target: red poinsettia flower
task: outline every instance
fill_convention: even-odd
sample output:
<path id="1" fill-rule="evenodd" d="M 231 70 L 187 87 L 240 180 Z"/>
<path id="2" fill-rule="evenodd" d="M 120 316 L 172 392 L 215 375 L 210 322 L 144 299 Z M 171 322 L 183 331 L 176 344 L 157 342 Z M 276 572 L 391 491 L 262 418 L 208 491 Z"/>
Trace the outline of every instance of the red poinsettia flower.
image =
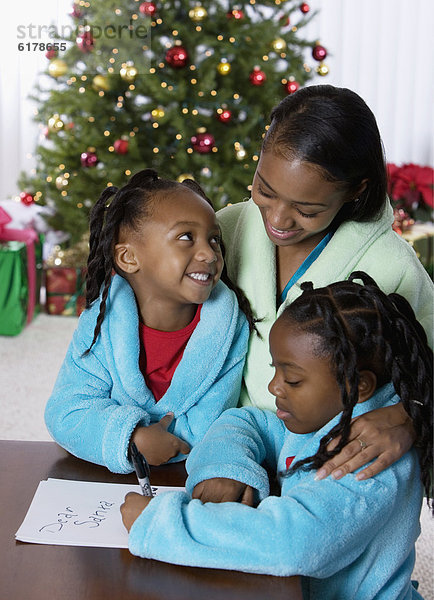
<path id="1" fill-rule="evenodd" d="M 398 167 L 392 163 L 387 164 L 389 181 L 388 191 L 393 200 L 402 202 L 407 207 L 411 209 L 424 204 L 430 208 L 434 208 L 434 170 L 430 167 L 424 167 L 409 163 Z"/>

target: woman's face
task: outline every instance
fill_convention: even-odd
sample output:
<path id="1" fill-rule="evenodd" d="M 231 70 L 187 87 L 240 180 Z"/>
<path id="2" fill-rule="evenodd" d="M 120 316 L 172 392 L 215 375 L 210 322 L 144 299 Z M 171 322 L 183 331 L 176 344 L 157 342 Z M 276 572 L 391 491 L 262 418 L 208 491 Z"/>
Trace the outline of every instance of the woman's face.
<path id="1" fill-rule="evenodd" d="M 325 179 L 320 169 L 310 163 L 302 162 L 297 159 L 289 160 L 271 151 L 262 152 L 254 177 L 252 189 L 252 199 L 260 210 L 268 237 L 277 246 L 288 246 L 295 245 L 310 238 L 318 236 L 318 242 L 328 230 L 333 220 L 345 202 L 349 200 L 341 189 L 336 184 Z"/>

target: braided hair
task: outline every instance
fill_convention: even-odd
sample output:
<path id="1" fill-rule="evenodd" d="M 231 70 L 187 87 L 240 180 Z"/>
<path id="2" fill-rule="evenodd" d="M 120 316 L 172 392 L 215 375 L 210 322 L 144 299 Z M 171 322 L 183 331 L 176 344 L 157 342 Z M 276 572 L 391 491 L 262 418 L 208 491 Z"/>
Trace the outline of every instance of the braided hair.
<path id="1" fill-rule="evenodd" d="M 91 344 L 84 354 L 88 354 L 98 338 L 105 315 L 107 299 L 112 278 L 113 272 L 122 275 L 114 260 L 114 247 L 117 242 L 120 229 L 124 227 L 140 232 L 141 223 L 151 214 L 154 206 L 153 202 L 157 193 L 167 190 L 172 190 L 179 186 L 187 187 L 203 198 L 212 206 L 211 202 L 197 182 L 187 179 L 180 183 L 170 180 L 160 178 L 154 169 L 145 169 L 133 175 L 126 185 L 121 188 L 110 186 L 105 189 L 92 209 L 90 216 L 90 223 L 89 254 L 87 264 L 86 289 L 86 308 L 90 308 L 93 303 L 101 295 L 100 307 Z M 222 281 L 235 293 L 241 309 L 245 313 L 249 323 L 250 332 L 255 329 L 255 321 L 249 302 L 239 287 L 232 283 L 224 266 L 221 277 Z M 221 243 L 222 253 L 224 259 L 224 249 Z"/>
<path id="2" fill-rule="evenodd" d="M 343 409 L 339 423 L 322 438 L 316 454 L 296 462 L 287 474 L 291 474 L 300 469 L 307 470 L 320 468 L 328 459 L 336 455 L 348 441 L 353 409 L 358 400 L 359 371 L 371 370 L 377 376 L 377 388 L 391 381 L 416 431 L 422 482 L 428 498 L 431 494 L 433 455 L 433 352 L 428 346 L 426 334 L 406 299 L 395 293 L 386 295 L 366 273 L 358 271 L 351 273 L 348 281 L 338 282 L 322 288 L 314 289 L 311 282 L 302 283 L 303 294 L 284 310 L 281 317 L 303 331 L 314 334 L 320 339 L 319 347 L 314 349 L 320 356 L 329 356 L 341 393 Z M 341 439 L 334 450 L 327 450 L 328 443 L 339 435 Z M 363 285 L 355 283 L 355 279 L 363 281 Z"/>

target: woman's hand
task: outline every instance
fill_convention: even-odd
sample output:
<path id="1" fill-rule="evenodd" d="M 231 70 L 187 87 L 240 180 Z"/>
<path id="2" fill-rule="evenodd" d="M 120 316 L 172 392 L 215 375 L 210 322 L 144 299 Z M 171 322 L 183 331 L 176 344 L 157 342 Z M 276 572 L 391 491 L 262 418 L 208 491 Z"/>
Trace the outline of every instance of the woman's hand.
<path id="1" fill-rule="evenodd" d="M 401 403 L 392 406 L 380 408 L 367 413 L 353 420 L 348 443 L 336 456 L 326 462 L 316 473 L 316 479 L 322 479 L 331 474 L 334 479 L 339 479 L 348 473 L 353 472 L 374 459 L 375 461 L 356 475 L 356 479 L 360 480 L 369 478 L 379 473 L 402 457 L 412 446 L 416 437 L 411 420 Z M 331 451 L 337 444 L 340 438 L 336 438 L 326 447 Z"/>
<path id="2" fill-rule="evenodd" d="M 173 413 L 168 413 L 157 423 L 144 427 L 136 427 L 130 440 L 135 443 L 138 449 L 143 455 L 150 465 L 157 466 L 180 454 L 188 454 L 190 451 L 190 446 L 180 438 L 167 431 L 174 417 Z"/>
<path id="3" fill-rule="evenodd" d="M 129 492 L 126 496 L 124 502 L 120 507 L 122 518 L 123 524 L 129 532 L 132 526 L 132 525 L 149 503 L 153 497 L 147 496 L 143 496 L 134 492 Z"/>
<path id="4" fill-rule="evenodd" d="M 194 487 L 192 499 L 200 499 L 202 503 L 209 502 L 219 503 L 224 502 L 240 502 L 249 506 L 253 506 L 254 500 L 254 491 L 252 487 L 238 481 L 226 478 L 214 478 L 203 481 Z"/>

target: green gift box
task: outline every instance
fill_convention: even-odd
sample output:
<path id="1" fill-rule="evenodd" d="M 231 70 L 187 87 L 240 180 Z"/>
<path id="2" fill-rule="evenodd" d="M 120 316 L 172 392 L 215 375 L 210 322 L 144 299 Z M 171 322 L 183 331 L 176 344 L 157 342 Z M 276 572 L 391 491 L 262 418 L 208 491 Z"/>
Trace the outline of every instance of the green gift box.
<path id="1" fill-rule="evenodd" d="M 42 280 L 42 244 L 41 237 L 34 233 L 30 236 L 27 230 L 20 231 L 16 234 L 27 241 L 20 241 L 11 239 L 5 240 L 14 236 L 17 230 L 3 230 L 0 234 L 0 335 L 16 335 L 20 333 L 26 324 L 30 322 L 40 310 L 40 292 Z"/>
<path id="2" fill-rule="evenodd" d="M 26 324 L 29 293 L 27 270 L 27 247 L 24 242 L 12 241 L 0 243 L 0 335 L 18 335 Z"/>

